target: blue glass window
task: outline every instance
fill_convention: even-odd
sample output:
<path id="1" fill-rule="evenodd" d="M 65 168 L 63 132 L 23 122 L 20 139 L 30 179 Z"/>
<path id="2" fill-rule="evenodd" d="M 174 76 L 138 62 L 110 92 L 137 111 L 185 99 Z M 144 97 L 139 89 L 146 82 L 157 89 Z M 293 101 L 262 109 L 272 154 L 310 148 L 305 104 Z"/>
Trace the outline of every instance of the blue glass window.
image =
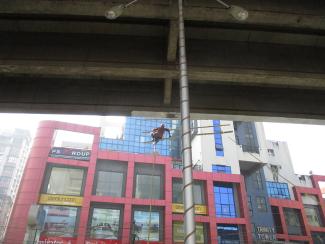
<path id="1" fill-rule="evenodd" d="M 219 225 L 217 226 L 218 238 L 218 243 L 221 244 L 240 244 L 240 231 L 237 225 Z"/>
<path id="2" fill-rule="evenodd" d="M 216 156 L 224 156 L 224 151 L 222 139 L 221 133 L 220 120 L 213 120 L 214 135 L 215 141 Z"/>
<path id="3" fill-rule="evenodd" d="M 214 196 L 215 200 L 216 216 L 219 217 L 225 217 L 232 218 L 236 217 L 235 203 L 234 198 L 234 193 L 232 185 L 224 184 L 215 184 L 214 187 Z"/>
<path id="4" fill-rule="evenodd" d="M 231 168 L 230 166 L 220 165 L 212 165 L 212 172 L 220 173 L 231 174 Z"/>
<path id="5" fill-rule="evenodd" d="M 123 134 L 123 139 L 114 139 L 101 137 L 99 145 L 100 150 L 123 151 L 133 153 L 148 154 L 152 153 L 152 148 L 150 131 L 154 128 L 159 127 L 162 123 L 168 128 L 173 128 L 172 135 L 173 136 L 172 140 L 162 140 L 156 145 L 156 149 L 160 155 L 165 156 L 172 156 L 175 158 L 180 158 L 180 150 L 179 150 L 180 139 L 178 135 L 177 130 L 179 128 L 179 121 L 167 119 L 155 120 L 142 118 L 128 117 L 125 122 Z"/>
<path id="6" fill-rule="evenodd" d="M 266 183 L 268 195 L 270 197 L 284 199 L 290 199 L 289 189 L 288 188 L 288 184 L 286 183 L 282 183 L 276 182 L 266 181 Z"/>

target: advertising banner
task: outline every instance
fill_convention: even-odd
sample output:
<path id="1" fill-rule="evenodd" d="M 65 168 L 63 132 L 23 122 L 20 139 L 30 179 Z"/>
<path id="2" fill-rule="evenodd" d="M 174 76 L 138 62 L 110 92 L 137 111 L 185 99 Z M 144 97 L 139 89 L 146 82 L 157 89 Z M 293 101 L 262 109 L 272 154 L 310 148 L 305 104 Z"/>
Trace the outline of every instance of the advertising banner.
<path id="1" fill-rule="evenodd" d="M 77 238 L 67 237 L 52 237 L 40 236 L 39 241 L 38 240 L 37 244 L 77 244 Z"/>
<path id="2" fill-rule="evenodd" d="M 119 240 L 114 240 L 100 239 L 87 239 L 85 242 L 85 244 L 120 244 L 123 242 Z"/>
<path id="3" fill-rule="evenodd" d="M 85 161 L 89 161 L 90 159 L 91 154 L 91 150 L 77 149 L 68 148 L 60 147 L 52 147 L 49 153 L 49 157 L 58 158 L 70 159 L 75 160 Z"/>

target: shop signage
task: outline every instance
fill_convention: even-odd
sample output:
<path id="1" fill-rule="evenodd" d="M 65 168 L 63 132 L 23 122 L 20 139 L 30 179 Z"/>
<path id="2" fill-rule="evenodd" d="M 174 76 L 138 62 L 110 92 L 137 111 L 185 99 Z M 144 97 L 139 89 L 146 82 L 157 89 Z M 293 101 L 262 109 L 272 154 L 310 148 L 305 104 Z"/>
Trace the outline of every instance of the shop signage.
<path id="1" fill-rule="evenodd" d="M 257 226 L 255 230 L 256 232 L 256 238 L 259 240 L 276 240 L 276 238 L 275 229 L 272 227 Z"/>
<path id="2" fill-rule="evenodd" d="M 58 195 L 41 194 L 39 202 L 41 204 L 55 205 L 68 206 L 82 206 L 83 201 L 83 197 L 72 196 Z"/>
<path id="3" fill-rule="evenodd" d="M 50 149 L 49 157 L 58 158 L 70 159 L 84 161 L 88 161 L 90 160 L 91 150 L 77 149 L 68 148 L 60 147 L 54 147 Z"/>
<path id="4" fill-rule="evenodd" d="M 208 214 L 207 213 L 207 207 L 204 205 L 195 205 L 195 214 L 204 215 Z M 172 212 L 175 213 L 183 213 L 184 211 L 184 205 L 182 204 L 177 204 L 173 203 L 172 206 Z"/>
<path id="5" fill-rule="evenodd" d="M 123 242 L 119 240 L 114 240 L 100 239 L 87 239 L 85 242 L 85 244 L 120 244 Z"/>
<path id="6" fill-rule="evenodd" d="M 38 244 L 77 244 L 77 238 L 63 237 L 52 237 L 40 236 L 39 241 L 35 242 Z"/>

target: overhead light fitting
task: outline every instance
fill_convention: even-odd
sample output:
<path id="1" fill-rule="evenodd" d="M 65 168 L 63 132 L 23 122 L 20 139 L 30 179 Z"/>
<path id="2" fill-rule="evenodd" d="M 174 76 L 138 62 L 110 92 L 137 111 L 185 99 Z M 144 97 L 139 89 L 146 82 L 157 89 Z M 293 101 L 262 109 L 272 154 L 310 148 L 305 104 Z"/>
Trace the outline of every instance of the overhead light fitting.
<path id="1" fill-rule="evenodd" d="M 139 0 L 134 0 L 126 4 L 122 4 L 114 6 L 108 10 L 106 11 L 105 16 L 108 19 L 113 20 L 117 18 L 122 15 L 122 14 L 126 8 L 133 4 L 137 2 Z"/>
<path id="2" fill-rule="evenodd" d="M 229 14 L 235 19 L 239 21 L 244 21 L 248 18 L 249 14 L 247 10 L 239 6 L 235 5 L 229 5 L 223 1 L 221 0 L 216 0 L 218 3 L 222 5 L 227 9 Z"/>

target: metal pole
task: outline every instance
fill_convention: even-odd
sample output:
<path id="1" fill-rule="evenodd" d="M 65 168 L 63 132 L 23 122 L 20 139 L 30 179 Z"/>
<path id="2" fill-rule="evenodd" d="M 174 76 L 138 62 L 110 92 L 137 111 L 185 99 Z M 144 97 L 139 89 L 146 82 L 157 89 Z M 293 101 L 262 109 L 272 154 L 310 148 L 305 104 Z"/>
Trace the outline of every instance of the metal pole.
<path id="1" fill-rule="evenodd" d="M 189 92 L 187 72 L 187 66 L 185 44 L 185 33 L 184 29 L 183 8 L 183 0 L 178 0 L 179 14 L 179 56 L 180 82 L 180 102 L 181 112 L 182 134 L 182 147 L 183 170 L 183 191 L 184 213 L 185 238 L 184 241 L 185 244 L 195 244 L 196 239 L 195 236 L 195 222 L 193 194 L 192 168 L 191 141 L 190 118 Z"/>

